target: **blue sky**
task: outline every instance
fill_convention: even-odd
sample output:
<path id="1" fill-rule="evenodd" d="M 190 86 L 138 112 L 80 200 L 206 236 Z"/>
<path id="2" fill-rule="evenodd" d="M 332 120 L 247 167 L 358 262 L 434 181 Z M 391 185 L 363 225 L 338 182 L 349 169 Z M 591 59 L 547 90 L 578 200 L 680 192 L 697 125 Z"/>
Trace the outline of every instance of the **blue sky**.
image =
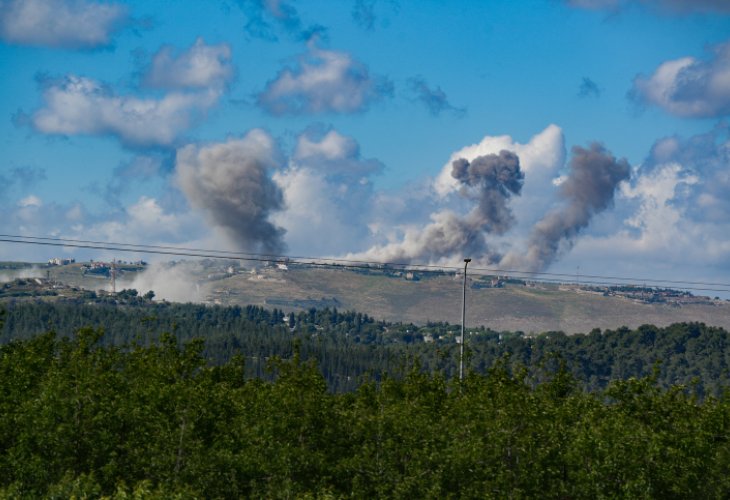
<path id="1" fill-rule="evenodd" d="M 483 265 L 515 269 L 730 282 L 730 146 L 727 120 L 730 113 L 730 4 L 725 0 L 535 0 L 531 1 L 273 0 L 99 2 L 88 0 L 1 0 L 0 5 L 0 141 L 0 228 L 4 233 L 230 249 L 294 255 L 355 257 L 369 260 L 448 264 L 459 263 L 466 252 Z M 0 259 L 47 258 L 60 250 L 0 246 Z"/>

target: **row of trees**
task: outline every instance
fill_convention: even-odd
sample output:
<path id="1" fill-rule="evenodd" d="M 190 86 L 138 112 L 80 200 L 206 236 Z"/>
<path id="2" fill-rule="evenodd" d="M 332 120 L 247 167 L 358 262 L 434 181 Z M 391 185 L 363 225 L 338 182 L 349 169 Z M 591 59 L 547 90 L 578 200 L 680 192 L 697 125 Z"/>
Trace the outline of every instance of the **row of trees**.
<path id="1" fill-rule="evenodd" d="M 383 323 L 358 312 L 314 309 L 289 314 L 277 309 L 269 310 L 259 307 L 207 307 L 202 305 L 158 303 L 140 299 L 134 294 L 121 295 L 112 303 L 89 303 L 85 301 L 30 302 L 20 301 L 9 304 L 5 328 L 0 331 L 0 342 L 27 338 L 48 331 L 69 333 L 83 327 L 103 328 L 102 345 L 149 345 L 157 341 L 163 332 L 172 332 L 183 341 L 199 338 L 205 339 L 203 354 L 212 364 L 223 364 L 238 354 L 246 359 L 246 376 L 267 378 L 266 360 L 274 356 L 291 358 L 293 340 L 300 342 L 302 356 L 316 359 L 330 390 L 342 392 L 355 390 L 363 374 L 395 373 L 407 358 L 418 357 L 427 371 L 443 373 L 448 379 L 457 373 L 458 347 L 454 340 L 459 326 L 440 323 L 422 325 Z M 587 334 L 567 335 L 561 332 L 548 332 L 534 336 L 511 332 L 496 332 L 485 328 L 471 329 L 466 348 L 468 365 L 481 374 L 505 355 L 510 355 L 511 363 L 526 366 L 532 375 L 551 354 L 559 353 L 583 388 L 590 391 L 603 391 L 611 381 L 649 375 L 658 361 L 657 383 L 666 388 L 672 385 L 693 385 L 700 396 L 719 395 L 728 384 L 730 365 L 730 332 L 698 323 L 680 323 L 663 328 L 647 325 L 635 329 L 595 330 Z"/>
<path id="2" fill-rule="evenodd" d="M 295 347 L 291 360 L 270 359 L 270 380 L 246 377 L 245 361 L 239 356 L 214 367 L 205 361 L 202 340 L 180 345 L 174 335 L 163 335 L 156 344 L 124 348 L 100 345 L 101 331 L 83 328 L 71 340 L 46 334 L 0 346 L 0 497 L 226 498 L 340 498 L 492 498 L 517 497 L 592 498 L 727 498 L 730 494 L 730 397 L 706 398 L 702 403 L 683 387 L 660 388 L 653 377 L 612 382 L 603 392 L 585 392 L 557 358 L 549 358 L 534 376 L 502 359 L 482 374 L 470 372 L 462 384 L 439 372 L 427 373 L 413 360 L 399 377 L 364 380 L 354 392 L 332 394 L 315 362 L 305 361 Z"/>

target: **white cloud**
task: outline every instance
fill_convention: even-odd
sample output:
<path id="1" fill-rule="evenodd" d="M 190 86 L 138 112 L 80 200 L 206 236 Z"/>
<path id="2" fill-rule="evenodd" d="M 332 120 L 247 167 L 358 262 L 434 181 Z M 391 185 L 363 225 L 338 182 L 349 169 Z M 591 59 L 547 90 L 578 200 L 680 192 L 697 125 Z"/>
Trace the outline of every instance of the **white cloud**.
<path id="1" fill-rule="evenodd" d="M 453 161 L 462 158 L 472 161 L 479 156 L 491 154 L 497 154 L 502 150 L 514 152 L 520 159 L 520 166 L 526 177 L 526 184 L 534 179 L 542 184 L 556 176 L 559 168 L 563 165 L 565 157 L 565 148 L 562 130 L 557 125 L 551 124 L 538 134 L 532 137 L 527 144 L 522 144 L 515 141 L 509 135 L 493 136 L 485 136 L 479 143 L 467 146 L 451 154 L 449 160 L 443 167 L 435 183 L 435 190 L 440 196 L 444 196 L 457 190 L 459 182 L 451 174 Z"/>
<path id="2" fill-rule="evenodd" d="M 633 247 L 645 251 L 666 251 L 673 247 L 677 248 L 682 240 L 689 235 L 681 232 L 678 226 L 684 216 L 682 208 L 672 203 L 677 195 L 681 185 L 692 185 L 698 183 L 699 179 L 695 176 L 686 174 L 680 165 L 675 163 L 669 163 L 655 170 L 647 175 L 640 176 L 633 186 L 625 184 L 621 194 L 628 199 L 637 199 L 640 203 L 639 207 L 631 217 L 627 218 L 625 222 L 628 227 L 637 229 L 639 233 L 638 237 L 633 240 Z"/>
<path id="3" fill-rule="evenodd" d="M 350 254 L 354 258 L 393 262 L 411 262 L 444 264 L 460 263 L 465 251 L 483 264 L 498 260 L 502 247 L 515 245 L 525 237 L 526 232 L 554 200 L 555 187 L 553 182 L 564 162 L 565 150 L 563 135 L 559 127 L 551 125 L 524 144 L 518 143 L 508 136 L 487 136 L 477 144 L 467 146 L 453 153 L 429 188 L 419 196 L 408 200 L 406 208 L 400 207 L 390 197 L 378 198 L 379 202 L 390 207 L 392 211 L 406 214 L 410 211 L 422 214 L 424 208 L 429 221 L 415 220 L 411 217 L 405 217 L 399 221 L 391 217 L 388 221 L 392 227 L 385 233 L 376 234 L 384 238 L 364 252 Z M 505 234 L 490 230 L 490 224 L 485 222 L 481 206 L 480 193 L 463 197 L 465 186 L 452 176 L 453 161 L 463 158 L 471 162 L 479 157 L 498 154 L 504 150 L 516 153 L 525 176 L 521 196 L 508 196 L 504 199 L 506 220 L 511 220 L 510 213 L 514 214 L 517 223 Z M 388 225 L 377 220 L 370 226 L 378 232 Z M 482 187 L 474 187 L 478 192 Z"/>
<path id="4" fill-rule="evenodd" d="M 356 141 L 349 137 L 344 136 L 332 129 L 318 141 L 307 134 L 303 134 L 299 137 L 294 155 L 296 159 L 301 160 L 320 157 L 330 160 L 337 160 L 358 154 L 358 146 Z"/>
<path id="5" fill-rule="evenodd" d="M 22 208 L 31 207 L 39 207 L 43 205 L 42 200 L 38 197 L 34 195 L 29 195 L 18 201 L 18 206 Z"/>
<path id="6" fill-rule="evenodd" d="M 563 207 L 564 201 L 561 195 L 561 178 L 564 185 L 570 175 L 577 175 L 572 171 L 561 177 L 566 155 L 563 134 L 559 127 L 551 125 L 524 144 L 519 143 L 508 136 L 487 136 L 477 144 L 467 146 L 453 153 L 425 195 L 418 199 L 397 202 L 391 197 L 374 197 L 392 213 L 405 213 L 429 207 L 428 220 L 409 218 L 390 218 L 386 224 L 375 218 L 369 225 L 378 241 L 365 251 L 350 253 L 347 257 L 388 262 L 411 262 L 458 266 L 465 255 L 481 265 L 505 264 L 505 257 L 523 254 L 535 226 L 545 215 Z M 498 171 L 507 176 L 508 163 L 499 163 L 499 158 L 509 157 L 509 153 L 499 154 L 503 150 L 518 155 L 524 178 L 523 187 L 511 196 L 497 190 L 490 183 L 478 186 L 460 185 L 452 175 L 454 160 L 465 159 L 470 169 L 476 164 L 480 165 L 474 175 L 486 175 L 486 165 L 500 166 Z M 514 222 L 506 226 L 504 233 L 491 223 L 494 216 L 500 213 L 492 204 L 497 202 L 504 203 L 505 221 L 514 218 Z M 607 201 L 590 212 L 599 212 L 612 205 Z M 601 230 L 615 230 L 615 225 L 603 223 Z M 580 164 L 601 160 L 590 155 Z M 585 237 L 577 231 L 572 237 L 579 239 Z M 591 227 L 580 226 L 590 235 Z M 589 174 L 594 169 L 584 168 L 584 173 Z M 582 150 L 574 150 L 573 155 L 577 155 Z M 505 199 L 494 199 L 499 194 Z M 609 198 L 615 198 L 612 189 Z"/>
<path id="7" fill-rule="evenodd" d="M 3 216 L 0 220 L 0 231 L 10 234 L 17 234 L 35 237 L 44 236 L 146 245 L 173 245 L 181 247 L 196 248 L 226 249 L 223 239 L 209 228 L 198 214 L 190 210 L 176 211 L 156 199 L 142 196 L 135 202 L 119 211 L 94 215 L 79 203 L 64 205 L 51 202 L 44 204 L 36 197 L 27 197 L 19 201 L 15 207 L 2 207 Z M 176 265 L 156 263 L 180 258 L 173 255 L 158 255 L 147 252 L 123 252 L 119 250 L 84 249 L 71 246 L 11 245 L 0 246 L 0 259 L 33 262 L 43 262 L 52 257 L 67 256 L 82 260 L 94 259 L 110 261 L 114 258 L 128 260 L 144 259 L 153 263 L 142 273 L 135 273 L 132 281 L 126 281 L 123 275 L 117 283 L 117 289 L 134 288 L 143 293 L 154 289 L 157 298 L 177 301 L 202 300 L 204 295 L 196 284 L 195 273 L 200 271 L 200 264 L 194 261 L 183 262 Z M 96 287 L 110 289 L 112 284 L 100 279 Z M 23 277 L 19 274 L 8 277 Z"/>
<path id="8" fill-rule="evenodd" d="M 136 203 L 128 208 L 127 211 L 130 217 L 130 222 L 144 231 L 148 230 L 172 232 L 174 234 L 178 232 L 180 228 L 180 218 L 173 214 L 165 213 L 163 209 L 155 199 L 143 196 Z"/>
<path id="9" fill-rule="evenodd" d="M 44 236 L 150 245 L 168 245 L 172 244 L 202 248 L 220 248 L 221 238 L 211 231 L 201 216 L 185 207 L 178 208 L 159 199 L 143 196 L 128 205 L 106 212 L 92 211 L 79 202 L 62 204 L 50 201 L 46 202 L 31 194 L 11 204 L 0 206 L 3 216 L 0 220 L 0 232 L 31 236 Z M 23 246 L 22 260 L 43 261 L 60 253 L 84 258 L 112 258 L 113 253 L 100 250 L 85 250 L 81 248 L 40 246 Z M 0 259 L 18 259 L 18 247 L 6 246 L 0 249 Z M 130 254 L 136 258 L 155 259 L 154 255 Z M 170 260 L 171 256 L 157 257 Z"/>
<path id="10" fill-rule="evenodd" d="M 179 135 L 190 127 L 217 102 L 220 92 L 213 90 L 192 93 L 172 92 L 159 99 L 114 94 L 109 88 L 91 79 L 71 75 L 58 82 L 47 85 L 43 93 L 45 105 L 31 116 L 31 122 L 35 129 L 47 134 L 73 135 L 78 134 L 115 136 L 123 143 L 130 146 L 171 145 Z"/>
<path id="11" fill-rule="evenodd" d="M 93 216 L 85 211 L 81 220 L 73 219 L 72 214 L 67 214 L 68 225 L 61 234 L 72 235 L 85 239 L 143 245 L 171 245 L 196 248 L 219 248 L 216 234 L 212 233 L 200 214 L 187 208 L 177 209 L 165 205 L 161 200 L 143 195 L 134 202 L 118 211 Z M 177 258 L 169 255 L 144 254 L 127 254 L 147 260 L 169 260 Z M 113 257 L 113 252 L 94 252 L 105 255 L 109 258 Z"/>
<path id="12" fill-rule="evenodd" d="M 373 216 L 373 210 L 375 206 L 374 192 L 368 176 L 382 171 L 382 163 L 374 159 L 365 159 L 360 156 L 359 146 L 355 140 L 332 130 L 325 133 L 306 132 L 300 135 L 289 168 L 274 175 L 274 180 L 283 191 L 286 210 L 275 215 L 274 221 L 287 230 L 287 243 L 294 252 L 315 256 L 334 255 L 360 248 L 370 235 L 368 224 Z M 313 234 L 327 236 L 314 238 Z"/>
<path id="13" fill-rule="evenodd" d="M 521 196 L 513 197 L 510 203 L 519 227 L 524 228 L 531 227 L 534 222 L 542 216 L 554 200 L 554 193 L 558 182 L 560 170 L 564 166 L 566 152 L 562 129 L 552 123 L 541 132 L 532 137 L 528 143 L 521 144 L 508 135 L 496 136 L 485 136 L 479 143 L 467 146 L 451 154 L 449 160 L 442 168 L 434 184 L 434 190 L 442 198 L 455 193 L 459 187 L 459 182 L 451 175 L 453 161 L 462 158 L 471 161 L 480 156 L 498 153 L 503 150 L 514 152 L 519 157 L 521 170 L 525 173 L 525 180 Z"/>
<path id="14" fill-rule="evenodd" d="M 359 145 L 353 138 L 344 136 L 333 129 L 324 134 L 313 131 L 305 132 L 299 136 L 293 157 L 293 161 L 300 166 L 310 167 L 330 177 L 338 177 L 352 181 L 362 181 L 364 177 L 382 172 L 384 166 L 380 161 L 373 159 L 365 159 L 361 157 Z"/>
<path id="15" fill-rule="evenodd" d="M 675 115 L 685 117 L 718 117 L 730 114 L 730 42 L 715 47 L 713 57 L 707 61 L 698 60 L 692 57 L 686 57 L 662 63 L 650 77 L 638 76 L 634 81 L 632 93 L 639 101 L 658 106 Z"/>
<path id="16" fill-rule="evenodd" d="M 714 282 L 724 280 L 730 270 L 728 258 L 730 251 L 730 177 L 727 173 L 730 142 L 717 142 L 721 129 L 688 139 L 672 138 L 658 140 L 648 161 L 637 170 L 631 183 L 623 185 L 617 197 L 615 215 L 622 214 L 623 218 L 619 227 L 608 232 L 594 233 L 579 239 L 567 259 L 566 266 L 580 264 L 583 273 L 606 274 L 605 269 L 610 269 L 613 275 Z M 559 265 L 556 270 L 566 270 Z"/>
<path id="17" fill-rule="evenodd" d="M 644 170 L 648 172 L 671 163 L 682 165 L 684 174 L 696 177 L 698 182 L 687 187 L 681 191 L 682 198 L 673 203 L 686 206 L 688 216 L 694 223 L 715 225 L 730 221 L 730 141 L 728 137 L 728 125 L 721 122 L 709 132 L 684 139 L 676 136 L 660 139 L 653 147 L 650 155 L 644 165 Z"/>
<path id="18" fill-rule="evenodd" d="M 65 213 L 65 217 L 70 223 L 79 222 L 83 220 L 84 215 L 84 211 L 79 204 L 73 204 Z"/>
<path id="19" fill-rule="evenodd" d="M 352 113 L 363 111 L 371 104 L 392 93 L 392 84 L 383 78 L 370 76 L 367 66 L 355 60 L 348 53 L 317 49 L 310 46 L 310 51 L 299 58 L 297 67 L 283 69 L 274 80 L 269 81 L 263 92 L 258 95 L 258 104 L 270 113 L 277 115 L 291 114 Z"/>
<path id="20" fill-rule="evenodd" d="M 113 32 L 127 20 L 127 8 L 121 4 L 104 2 L 95 2 L 84 0 L 5 0 L 0 3 L 0 35 L 6 42 L 28 45 L 73 48 L 88 48 L 108 45 Z"/>
<path id="21" fill-rule="evenodd" d="M 28 195 L 10 204 L 0 206 L 3 216 L 0 220 L 0 231 L 9 234 L 32 236 L 40 236 L 57 235 L 61 233 L 68 234 L 71 226 L 78 220 L 78 204 L 60 204 L 53 202 L 45 202 L 36 195 Z M 64 250 L 53 247 L 33 245 L 5 245 L 0 250 L 0 259 L 17 260 L 19 255 L 21 260 L 30 262 L 37 261 L 44 261 L 55 254 Z M 81 211 L 88 215 L 80 207 Z"/>
<path id="22" fill-rule="evenodd" d="M 350 185 L 343 183 L 338 184 L 330 181 L 321 173 L 308 168 L 291 167 L 285 171 L 274 174 L 274 180 L 284 194 L 285 211 L 279 212 L 272 218 L 273 222 L 285 229 L 287 244 L 294 254 L 317 256 L 331 256 L 338 255 L 358 247 L 368 238 L 367 219 L 369 207 L 370 186 Z"/>
<path id="23" fill-rule="evenodd" d="M 199 37 L 189 49 L 178 54 L 169 46 L 162 47 L 154 56 L 150 67 L 144 79 L 145 83 L 151 87 L 175 89 L 221 87 L 233 77 L 234 70 L 230 62 L 231 56 L 231 49 L 228 44 L 208 45 Z"/>

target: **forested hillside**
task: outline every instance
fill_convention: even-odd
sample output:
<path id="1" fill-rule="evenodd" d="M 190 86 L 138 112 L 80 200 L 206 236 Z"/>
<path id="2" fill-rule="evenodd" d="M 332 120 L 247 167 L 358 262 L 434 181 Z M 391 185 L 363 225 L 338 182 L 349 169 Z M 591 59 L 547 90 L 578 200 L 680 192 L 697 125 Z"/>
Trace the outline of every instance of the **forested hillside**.
<path id="1" fill-rule="evenodd" d="M 727 498 L 730 494 L 730 398 L 707 398 L 701 403 L 681 387 L 659 388 L 651 378 L 612 382 L 604 392 L 584 392 L 559 362 L 547 363 L 535 376 L 498 362 L 484 374 L 470 373 L 463 383 L 410 364 L 402 377 L 365 380 L 355 391 L 342 394 L 329 393 L 315 362 L 304 362 L 296 351 L 291 360 L 269 359 L 272 381 L 245 377 L 245 360 L 235 356 L 225 363 L 211 367 L 202 355 L 202 341 L 180 345 L 172 335 L 163 335 L 155 345 L 125 349 L 99 345 L 100 332 L 84 328 L 70 340 L 48 334 L 0 346 L 0 498 L 90 498 L 104 495 L 116 498 L 506 498 Z"/>
<path id="2" fill-rule="evenodd" d="M 447 378 L 455 376 L 458 359 L 458 325 L 433 323 L 421 326 L 380 322 L 364 314 L 325 309 L 286 315 L 278 309 L 268 310 L 258 307 L 229 307 L 158 303 L 125 290 L 115 298 L 54 302 L 32 301 L 8 303 L 6 324 L 0 336 L 3 343 L 55 330 L 58 336 L 70 336 L 81 327 L 102 328 L 101 344 L 108 346 L 151 345 L 164 333 L 172 333 L 181 341 L 203 338 L 203 356 L 212 364 L 222 365 L 236 355 L 244 358 L 247 377 L 267 377 L 265 361 L 273 356 L 291 357 L 295 340 L 299 344 L 303 358 L 314 358 L 332 391 L 350 391 L 356 388 L 365 374 L 399 373 L 406 360 L 418 358 L 425 371 L 443 373 Z M 497 332 L 483 328 L 470 328 L 466 344 L 467 368 L 483 374 L 498 360 L 507 355 L 511 366 L 524 365 L 533 375 L 550 356 L 558 354 L 583 388 L 594 391 L 605 389 L 610 381 L 650 375 L 658 362 L 657 383 L 664 387 L 676 384 L 693 385 L 698 395 L 719 395 L 729 380 L 730 338 L 726 330 L 697 323 L 678 323 L 662 329 L 647 324 L 636 329 L 595 330 L 586 334 L 566 335 L 560 332 L 548 332 L 535 336 L 527 336 L 519 332 Z"/>

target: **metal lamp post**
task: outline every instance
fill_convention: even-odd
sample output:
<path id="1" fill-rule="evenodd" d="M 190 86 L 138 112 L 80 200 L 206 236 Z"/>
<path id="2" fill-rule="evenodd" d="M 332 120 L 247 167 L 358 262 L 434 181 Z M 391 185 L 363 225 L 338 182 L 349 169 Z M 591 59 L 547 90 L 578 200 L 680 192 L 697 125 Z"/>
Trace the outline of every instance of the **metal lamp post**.
<path id="1" fill-rule="evenodd" d="M 464 258 L 464 271 L 463 292 L 462 313 L 461 330 L 460 353 L 460 369 L 459 371 L 460 381 L 463 381 L 464 363 L 464 344 L 465 340 L 464 336 L 465 332 L 465 320 L 466 298 L 466 288 L 467 268 L 468 264 L 472 260 L 469 258 Z"/>

